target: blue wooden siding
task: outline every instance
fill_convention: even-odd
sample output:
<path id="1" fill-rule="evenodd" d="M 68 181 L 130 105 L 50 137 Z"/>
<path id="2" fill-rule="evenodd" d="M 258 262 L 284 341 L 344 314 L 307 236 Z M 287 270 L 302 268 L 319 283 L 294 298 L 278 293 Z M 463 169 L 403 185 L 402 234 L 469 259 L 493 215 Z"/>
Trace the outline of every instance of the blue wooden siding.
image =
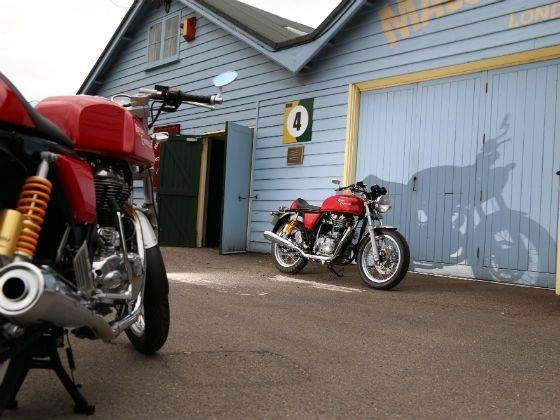
<path id="1" fill-rule="evenodd" d="M 434 81 L 367 93 L 362 95 L 358 142 L 357 177 L 371 183 L 387 185 L 396 210 L 388 216 L 388 222 L 400 228 L 408 239 L 415 268 L 423 271 L 474 276 L 505 282 L 552 287 L 555 281 L 558 202 L 558 179 L 555 173 L 560 166 L 560 152 L 555 140 L 560 136 L 560 128 L 557 124 L 560 93 L 558 61 L 535 64 Z"/>
<path id="2" fill-rule="evenodd" d="M 552 4 L 552 0 L 485 0 L 439 18 L 433 17 L 424 29 L 411 31 L 410 36 L 394 45 L 389 44 L 379 18 L 379 11 L 389 3 L 398 15 L 397 0 L 380 2 L 364 9 L 337 35 L 334 46 L 327 48 L 315 59 L 311 68 L 296 76 L 275 64 L 202 17 L 198 16 L 197 38 L 193 43 L 180 42 L 180 62 L 146 72 L 147 27 L 165 14 L 161 9 L 152 11 L 135 24 L 136 31 L 130 35 L 132 39 L 124 46 L 96 88 L 95 93 L 105 96 L 123 92 L 134 93 L 140 88 L 160 83 L 178 86 L 183 89 L 203 93 L 214 93 L 210 80 L 215 74 L 230 69 L 238 70 L 241 78 L 225 92 L 226 104 L 214 112 L 188 107 L 161 119 L 161 123 L 182 122 L 183 132 L 196 134 L 223 129 L 226 121 L 255 126 L 258 119 L 253 188 L 260 198 L 252 203 L 250 238 L 250 250 L 267 251 L 268 247 L 262 237 L 262 232 L 269 227 L 269 211 L 286 204 L 292 199 L 302 196 L 317 204 L 331 192 L 329 178 L 342 177 L 345 134 L 348 84 L 356 82 L 446 66 L 560 44 L 560 26 L 557 19 L 513 29 L 508 28 L 508 14 L 541 5 Z M 306 148 L 304 166 L 288 168 L 283 164 L 286 151 L 281 139 L 284 103 L 306 97 L 316 97 L 313 140 Z M 180 11 L 183 18 L 193 13 L 175 0 L 171 12 Z"/>

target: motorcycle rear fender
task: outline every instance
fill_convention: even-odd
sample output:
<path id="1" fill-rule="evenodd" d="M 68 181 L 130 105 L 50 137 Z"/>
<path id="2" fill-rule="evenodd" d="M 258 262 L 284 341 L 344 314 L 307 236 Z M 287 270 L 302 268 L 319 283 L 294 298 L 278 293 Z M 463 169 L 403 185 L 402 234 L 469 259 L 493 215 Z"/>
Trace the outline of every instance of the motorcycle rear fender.
<path id="1" fill-rule="evenodd" d="M 287 212 L 281 216 L 276 220 L 273 220 L 274 227 L 272 231 L 275 232 L 285 223 L 293 218 L 297 218 L 297 212 Z"/>

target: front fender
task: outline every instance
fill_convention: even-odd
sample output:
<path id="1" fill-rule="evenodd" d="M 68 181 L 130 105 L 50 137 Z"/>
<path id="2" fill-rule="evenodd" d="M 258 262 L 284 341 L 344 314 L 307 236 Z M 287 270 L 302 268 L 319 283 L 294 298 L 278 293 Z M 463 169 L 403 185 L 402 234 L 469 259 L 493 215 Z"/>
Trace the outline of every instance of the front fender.
<path id="1" fill-rule="evenodd" d="M 386 230 L 390 230 L 395 231 L 399 230 L 395 227 L 391 226 L 379 226 L 374 228 L 375 235 L 381 233 L 381 231 Z M 365 241 L 369 240 L 369 234 L 366 229 L 365 233 L 357 245 L 355 249 L 358 249 L 361 244 Z"/>
<path id="2" fill-rule="evenodd" d="M 154 247 L 158 245 L 158 241 L 157 236 L 148 218 L 141 210 L 135 209 L 135 212 L 139 220 L 142 232 L 142 236 L 144 244 L 144 247 L 146 250 Z"/>

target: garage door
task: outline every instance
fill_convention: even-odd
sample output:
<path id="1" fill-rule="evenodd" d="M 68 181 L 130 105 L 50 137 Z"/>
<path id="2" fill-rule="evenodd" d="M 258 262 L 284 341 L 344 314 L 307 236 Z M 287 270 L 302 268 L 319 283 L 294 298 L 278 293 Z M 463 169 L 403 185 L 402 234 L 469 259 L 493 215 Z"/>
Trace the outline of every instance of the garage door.
<path id="1" fill-rule="evenodd" d="M 558 199 L 558 181 L 554 174 L 560 165 L 559 152 L 553 141 L 560 131 L 558 116 L 560 108 L 558 63 L 540 63 L 536 65 L 479 73 L 362 94 L 358 144 L 357 179 L 366 179 L 367 184 L 378 183 L 389 187 L 396 208 L 386 221 L 398 227 L 409 240 L 415 269 L 419 271 L 482 278 L 505 282 L 552 286 L 554 282 Z"/>

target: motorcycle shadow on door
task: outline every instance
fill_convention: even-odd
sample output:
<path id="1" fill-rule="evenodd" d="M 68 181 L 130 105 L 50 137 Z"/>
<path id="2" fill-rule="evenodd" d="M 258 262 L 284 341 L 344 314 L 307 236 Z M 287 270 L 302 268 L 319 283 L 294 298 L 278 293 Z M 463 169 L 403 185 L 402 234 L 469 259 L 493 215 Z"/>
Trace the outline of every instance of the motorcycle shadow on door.
<path id="1" fill-rule="evenodd" d="M 463 277 L 471 277 L 506 283 L 530 285 L 541 287 L 553 287 L 556 264 L 556 242 L 558 190 L 554 182 L 547 184 L 536 178 L 543 171 L 540 167 L 527 170 L 523 156 L 526 152 L 515 145 L 510 133 L 512 128 L 507 114 L 501 125 L 499 134 L 487 140 L 479 149 L 473 162 L 463 166 L 446 165 L 425 168 L 411 175 L 407 182 L 401 183 L 383 179 L 371 174 L 364 179 L 367 185 L 379 184 L 388 187 L 390 199 L 395 203 L 395 211 L 387 216 L 386 224 L 397 226 L 409 240 L 414 271 Z M 542 164 L 539 156 L 538 165 Z"/>

